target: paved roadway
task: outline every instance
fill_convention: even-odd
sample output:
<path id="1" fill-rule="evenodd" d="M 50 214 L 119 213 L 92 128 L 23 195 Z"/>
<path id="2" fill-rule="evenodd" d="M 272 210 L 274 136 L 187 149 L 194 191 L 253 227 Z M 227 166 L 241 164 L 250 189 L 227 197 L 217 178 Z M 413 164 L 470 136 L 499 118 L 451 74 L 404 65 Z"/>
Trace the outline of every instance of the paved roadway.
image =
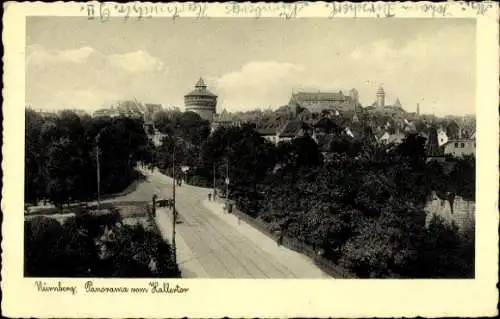
<path id="1" fill-rule="evenodd" d="M 176 226 L 177 234 L 176 238 L 178 262 L 184 277 L 199 278 L 329 278 L 307 257 L 282 247 L 277 247 L 276 243 L 245 223 L 237 221 L 236 217 L 222 212 L 221 205 L 207 200 L 209 190 L 184 184 L 176 189 L 176 206 L 182 222 Z M 150 200 L 153 194 L 157 194 L 161 198 L 172 198 L 172 179 L 158 172 L 143 172 L 148 177 L 132 193 L 115 199 L 121 201 L 139 201 Z M 156 220 L 164 238 L 170 242 L 172 231 L 171 210 L 158 208 Z"/>

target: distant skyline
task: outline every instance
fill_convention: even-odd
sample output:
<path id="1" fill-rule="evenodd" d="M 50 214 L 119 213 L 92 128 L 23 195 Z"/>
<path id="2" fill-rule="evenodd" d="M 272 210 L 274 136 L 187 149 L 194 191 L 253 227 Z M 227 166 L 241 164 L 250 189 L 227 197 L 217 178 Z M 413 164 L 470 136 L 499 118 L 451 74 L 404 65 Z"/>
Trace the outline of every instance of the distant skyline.
<path id="1" fill-rule="evenodd" d="M 277 19 L 257 19 L 215 18 L 198 20 L 194 19 L 154 19 L 138 21 L 111 20 L 103 24 L 80 17 L 29 17 L 27 21 L 26 54 L 27 90 L 26 103 L 37 109 L 56 110 L 78 108 L 90 112 L 120 100 L 136 98 L 141 101 L 184 108 L 183 96 L 190 91 L 200 76 L 204 78 L 210 90 L 219 96 L 218 109 L 219 114 L 225 107 L 230 112 L 281 106 L 288 103 L 292 91 L 304 90 L 341 91 L 347 93 L 352 87 L 358 90 L 361 103 L 365 106 L 372 104 L 379 86 L 383 86 L 386 93 L 386 104 L 393 104 L 398 97 L 406 111 L 414 112 L 419 102 L 421 113 L 441 115 L 453 114 L 458 115 L 475 114 L 476 62 L 476 28 L 474 19 L 339 19 L 333 20 L 314 18 L 289 20 Z"/>

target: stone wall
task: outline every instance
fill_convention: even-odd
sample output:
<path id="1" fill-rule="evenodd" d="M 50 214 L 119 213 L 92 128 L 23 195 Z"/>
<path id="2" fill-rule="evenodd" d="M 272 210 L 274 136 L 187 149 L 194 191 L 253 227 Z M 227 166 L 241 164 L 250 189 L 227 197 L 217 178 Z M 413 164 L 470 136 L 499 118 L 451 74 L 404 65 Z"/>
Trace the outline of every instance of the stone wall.
<path id="1" fill-rule="evenodd" d="M 466 200 L 460 197 L 456 196 L 453 202 L 453 207 L 448 200 L 442 200 L 436 196 L 433 196 L 428 202 L 425 207 L 425 211 L 427 212 L 427 221 L 428 223 L 434 214 L 435 214 L 443 218 L 450 223 L 453 222 L 462 230 L 466 229 L 468 227 L 474 227 L 475 223 L 475 202 Z"/>

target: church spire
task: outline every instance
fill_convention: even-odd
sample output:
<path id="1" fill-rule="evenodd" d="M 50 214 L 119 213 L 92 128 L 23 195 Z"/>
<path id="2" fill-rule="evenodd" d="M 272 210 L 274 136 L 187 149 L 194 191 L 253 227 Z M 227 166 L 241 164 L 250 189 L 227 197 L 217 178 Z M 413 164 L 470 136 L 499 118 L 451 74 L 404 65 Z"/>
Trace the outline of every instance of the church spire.
<path id="1" fill-rule="evenodd" d="M 401 103 L 398 97 L 395 102 L 394 106 L 399 107 L 401 107 Z"/>
<path id="2" fill-rule="evenodd" d="M 354 107 L 354 112 L 352 120 L 353 123 L 358 123 L 359 121 L 359 119 L 357 115 L 357 104 L 355 104 Z"/>

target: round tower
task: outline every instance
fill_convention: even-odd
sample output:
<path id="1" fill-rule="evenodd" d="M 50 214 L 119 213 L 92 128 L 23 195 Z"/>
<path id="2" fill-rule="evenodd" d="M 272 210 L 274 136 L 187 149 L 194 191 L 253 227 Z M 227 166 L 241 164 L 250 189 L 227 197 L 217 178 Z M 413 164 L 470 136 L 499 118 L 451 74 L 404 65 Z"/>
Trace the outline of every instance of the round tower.
<path id="1" fill-rule="evenodd" d="M 195 85 L 195 89 L 189 93 L 184 96 L 185 101 L 185 105 L 186 111 L 191 111 L 196 113 L 200 115 L 204 120 L 213 121 L 215 113 L 216 113 L 217 97 L 216 95 L 207 90 L 207 86 L 201 77 Z"/>
<path id="2" fill-rule="evenodd" d="M 377 106 L 381 108 L 385 106 L 385 92 L 383 88 L 381 87 L 380 86 L 376 94 L 377 98 Z"/>

